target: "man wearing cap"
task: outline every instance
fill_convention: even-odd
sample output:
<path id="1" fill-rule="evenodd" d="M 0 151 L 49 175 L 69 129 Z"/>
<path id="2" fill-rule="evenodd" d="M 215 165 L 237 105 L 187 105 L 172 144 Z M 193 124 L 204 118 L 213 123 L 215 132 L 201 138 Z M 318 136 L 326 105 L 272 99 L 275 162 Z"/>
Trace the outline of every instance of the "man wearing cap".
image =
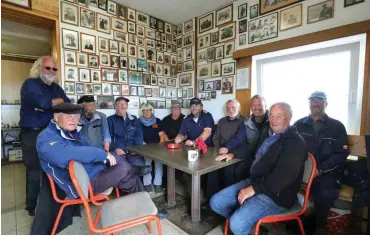
<path id="1" fill-rule="evenodd" d="M 26 209 L 31 216 L 34 216 L 38 197 L 40 190 L 40 163 L 36 148 L 36 139 L 38 135 L 49 123 L 53 116 L 53 112 L 52 107 L 65 102 L 71 103 L 69 99 L 65 94 L 62 88 L 56 83 L 58 67 L 55 60 L 49 56 L 42 56 L 33 65 L 30 71 L 30 78 L 25 81 L 22 86 L 20 91 L 21 99 L 20 118 L 19 125 L 21 129 L 20 137 L 24 163 L 26 166 Z"/>
<path id="2" fill-rule="evenodd" d="M 181 104 L 177 101 L 175 101 L 171 106 L 171 113 L 162 120 L 162 127 L 165 134 L 165 141 L 167 141 L 174 140 L 179 132 L 184 116 L 181 112 Z"/>
<path id="3" fill-rule="evenodd" d="M 328 103 L 325 92 L 317 91 L 312 93 L 309 98 L 309 102 L 311 113 L 310 115 L 299 120 L 294 125 L 298 131 L 306 141 L 306 151 L 312 153 L 316 160 L 317 168 L 315 171 L 315 177 L 311 188 L 311 192 L 314 198 L 316 221 L 316 229 L 319 231 L 325 227 L 328 212 L 334 201 L 338 198 L 340 185 L 340 173 L 339 169 L 349 155 L 348 143 L 346 130 L 343 124 L 339 121 L 329 117 L 325 112 Z"/>

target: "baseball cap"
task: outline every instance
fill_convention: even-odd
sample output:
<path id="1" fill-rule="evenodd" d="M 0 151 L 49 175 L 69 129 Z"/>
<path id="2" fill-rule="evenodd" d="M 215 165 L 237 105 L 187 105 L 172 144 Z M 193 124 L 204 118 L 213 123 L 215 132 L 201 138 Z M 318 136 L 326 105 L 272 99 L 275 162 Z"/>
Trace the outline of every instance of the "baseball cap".
<path id="1" fill-rule="evenodd" d="M 190 106 L 193 105 L 202 105 L 202 103 L 200 99 L 198 98 L 192 98 L 190 101 Z"/>
<path id="2" fill-rule="evenodd" d="M 314 98 L 318 98 L 323 99 L 327 100 L 325 99 L 327 98 L 325 93 L 321 91 L 316 91 L 314 92 L 310 95 L 309 100 L 313 99 Z"/>

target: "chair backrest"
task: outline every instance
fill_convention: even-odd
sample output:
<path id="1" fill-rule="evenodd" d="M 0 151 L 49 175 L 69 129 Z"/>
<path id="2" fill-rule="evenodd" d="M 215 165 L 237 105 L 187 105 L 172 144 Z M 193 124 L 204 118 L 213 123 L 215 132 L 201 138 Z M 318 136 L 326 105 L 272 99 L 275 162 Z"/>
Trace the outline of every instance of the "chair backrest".
<path id="1" fill-rule="evenodd" d="M 89 195 L 88 187 L 90 182 L 89 177 L 84 167 L 81 163 L 72 160 L 69 164 L 69 170 L 71 178 L 72 181 L 76 189 L 79 194 L 81 199 L 84 201 L 88 199 Z"/>
<path id="2" fill-rule="evenodd" d="M 310 193 L 310 189 L 313 181 L 316 168 L 316 162 L 314 156 L 310 153 L 308 153 L 308 157 L 305 163 L 304 175 L 303 176 L 302 183 L 303 181 L 306 185 L 304 200 L 304 202 L 300 212 L 298 214 L 300 215 L 304 213 L 307 207 Z"/>
<path id="3" fill-rule="evenodd" d="M 311 172 L 314 170 L 313 167 L 315 160 L 310 158 L 310 154 L 312 156 L 309 152 L 308 156 L 307 161 L 306 159 L 304 173 L 302 181 L 303 183 L 307 184 L 309 180 Z"/>
<path id="4" fill-rule="evenodd" d="M 63 200 L 61 199 L 57 196 L 55 184 L 53 179 L 50 175 L 46 173 L 47 176 L 49 180 L 50 186 L 54 200 L 59 203 L 63 203 L 67 200 Z"/>

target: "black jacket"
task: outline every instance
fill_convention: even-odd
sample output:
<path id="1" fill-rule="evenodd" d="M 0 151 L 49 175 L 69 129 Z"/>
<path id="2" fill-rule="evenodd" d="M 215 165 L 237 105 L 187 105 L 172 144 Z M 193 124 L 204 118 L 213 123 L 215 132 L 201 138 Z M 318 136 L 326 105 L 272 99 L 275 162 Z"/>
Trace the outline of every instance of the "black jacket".
<path id="1" fill-rule="evenodd" d="M 326 115 L 325 115 L 323 123 L 324 123 L 323 127 L 315 140 L 315 135 L 313 126 L 313 122 L 310 116 L 305 117 L 297 121 L 294 125 L 297 129 L 306 142 L 306 151 L 312 153 L 316 159 L 317 167 L 320 173 L 330 173 L 342 164 L 343 164 L 349 154 L 348 141 L 347 134 L 344 125 L 340 121 L 333 119 Z"/>
<path id="2" fill-rule="evenodd" d="M 252 185 L 256 194 L 265 194 L 271 198 L 277 205 L 287 208 L 289 208 L 293 206 L 297 198 L 297 194 L 301 185 L 304 169 L 304 165 L 307 157 L 307 153 L 305 150 L 305 140 L 300 136 L 295 127 L 289 127 L 287 131 L 283 133 L 281 138 L 270 146 L 264 156 L 252 167 L 251 174 Z"/>

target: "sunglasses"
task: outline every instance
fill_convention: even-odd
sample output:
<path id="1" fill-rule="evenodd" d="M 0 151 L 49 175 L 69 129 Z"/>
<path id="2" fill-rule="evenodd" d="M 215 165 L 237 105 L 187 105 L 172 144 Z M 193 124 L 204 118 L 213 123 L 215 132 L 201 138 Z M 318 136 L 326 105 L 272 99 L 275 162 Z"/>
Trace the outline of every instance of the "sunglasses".
<path id="1" fill-rule="evenodd" d="M 48 71 L 53 70 L 54 72 L 58 71 L 58 68 L 54 68 L 53 66 L 53 68 L 51 67 L 45 66 L 47 67 L 43 67 Z"/>

